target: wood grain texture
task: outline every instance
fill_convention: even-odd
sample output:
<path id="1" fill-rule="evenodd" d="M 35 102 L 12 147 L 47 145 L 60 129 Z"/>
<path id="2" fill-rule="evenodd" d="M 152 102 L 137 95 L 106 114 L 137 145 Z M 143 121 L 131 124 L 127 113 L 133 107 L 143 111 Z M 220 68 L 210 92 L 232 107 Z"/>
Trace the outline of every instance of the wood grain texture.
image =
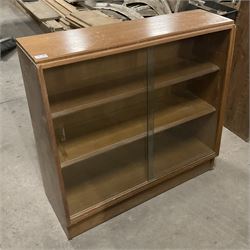
<path id="1" fill-rule="evenodd" d="M 83 22 L 80 20 L 76 18 L 70 14 L 66 16 L 66 20 L 71 23 L 71 25 L 76 27 L 79 28 L 83 28 L 81 27 L 86 28 L 91 26 L 87 24 L 88 23 Z"/>
<path id="2" fill-rule="evenodd" d="M 46 1 L 46 5 L 47 4 L 52 8 L 63 17 L 65 18 L 65 17 L 71 13 L 70 11 L 61 5 L 59 4 L 54 0 L 44 0 Z"/>
<path id="3" fill-rule="evenodd" d="M 82 11 L 72 12 L 71 15 L 82 22 L 87 24 L 89 26 L 99 26 L 108 24 L 117 23 L 121 22 L 121 20 L 112 18 L 104 14 L 100 11 L 96 10 L 93 10 L 89 11 Z"/>
<path id="4" fill-rule="evenodd" d="M 33 16 L 39 20 L 41 21 L 45 21 L 59 19 L 60 17 L 60 15 L 44 2 L 41 0 L 33 2 L 24 2 L 20 0 L 18 0 L 18 3 L 27 11 Z"/>
<path id="5" fill-rule="evenodd" d="M 241 137 L 241 138 L 249 142 L 249 21 L 249 1 L 242 1 L 240 6 L 239 15 L 236 24 L 237 29 L 236 34 L 236 39 L 235 48 L 232 67 L 232 75 L 231 80 L 229 83 L 229 92 L 227 100 L 227 104 L 225 121 L 224 125 L 234 133 Z"/>
<path id="6" fill-rule="evenodd" d="M 229 19 L 207 12 L 199 10 L 195 10 L 175 14 L 158 16 L 145 19 L 107 25 L 99 27 L 93 27 L 85 29 L 67 31 L 67 33 L 61 32 L 24 38 L 18 38 L 17 41 L 22 48 L 27 52 L 36 63 L 41 62 L 46 62 L 58 59 L 64 59 L 73 56 L 77 56 L 97 52 L 104 51 L 107 53 L 113 53 L 111 49 L 130 47 L 136 48 L 144 46 L 148 46 L 148 43 L 153 42 L 155 44 L 162 38 L 164 42 L 168 41 L 170 37 L 181 35 L 181 37 L 188 36 L 192 36 L 192 32 L 205 33 L 207 29 L 228 29 L 227 25 L 232 25 L 233 21 Z M 49 58 L 35 59 L 35 56 L 40 54 L 47 54 Z M 53 46 L 55 45 L 59 44 L 62 46 Z"/>
<path id="7" fill-rule="evenodd" d="M 31 119 L 35 138 L 38 155 L 43 182 L 46 194 L 62 226 L 67 235 L 67 227 L 69 220 L 66 203 L 65 197 L 63 195 L 63 184 L 62 177 L 61 173 L 58 168 L 58 163 L 55 157 L 55 152 L 52 143 L 53 139 L 52 138 L 48 115 L 46 107 L 46 103 L 44 97 L 43 88 L 41 85 L 41 80 L 39 77 L 39 71 L 36 67 L 27 57 L 20 48 L 18 51 L 25 87 L 29 108 L 31 115 Z M 36 100 L 34 103 L 34 99 Z"/>
<path id="8" fill-rule="evenodd" d="M 220 107 L 218 115 L 218 122 L 216 140 L 216 151 L 218 156 L 219 154 L 221 142 L 222 131 L 223 127 L 225 114 L 226 104 L 228 92 L 228 85 L 230 80 L 232 67 L 232 61 L 234 49 L 235 39 L 235 25 L 231 30 L 229 34 L 228 41 L 224 46 L 227 44 L 226 56 L 225 69 L 223 74 L 221 77 L 221 85 L 222 89 L 220 93 L 220 100 L 219 107 Z"/>
<path id="9" fill-rule="evenodd" d="M 44 25 L 52 32 L 65 30 L 64 29 L 64 28 L 60 23 L 55 20 L 50 20 L 45 22 L 44 21 Z"/>
<path id="10" fill-rule="evenodd" d="M 78 9 L 74 6 L 68 3 L 63 0 L 53 0 L 56 2 L 64 8 L 71 12 L 73 12 L 77 10 Z"/>
<path id="11" fill-rule="evenodd" d="M 225 110 L 225 106 L 227 95 L 227 90 L 231 72 L 232 56 L 234 46 L 235 28 L 234 24 L 231 29 L 223 31 L 218 33 L 214 33 L 203 36 L 198 37 L 195 43 L 193 52 L 196 56 L 202 60 L 209 61 L 217 65 L 220 69 L 220 70 L 214 79 L 208 78 L 205 80 L 206 88 L 200 88 L 200 86 L 195 83 L 193 83 L 197 85 L 192 87 L 192 91 L 203 99 L 210 103 L 215 107 L 217 111 L 217 115 L 216 140 L 214 148 L 218 156 L 219 152 L 222 132 Z"/>

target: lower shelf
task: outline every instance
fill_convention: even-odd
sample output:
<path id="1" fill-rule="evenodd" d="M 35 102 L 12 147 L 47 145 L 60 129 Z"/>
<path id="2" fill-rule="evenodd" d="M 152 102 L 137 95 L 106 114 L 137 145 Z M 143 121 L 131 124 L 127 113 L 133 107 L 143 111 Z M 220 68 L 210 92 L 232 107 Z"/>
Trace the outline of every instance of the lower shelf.
<path id="1" fill-rule="evenodd" d="M 71 224 L 68 228 L 68 238 L 70 239 L 110 219 L 138 205 L 160 194 L 197 176 L 202 174 L 207 171 L 211 170 L 213 166 L 212 161 L 208 160 L 193 167 L 172 178 L 163 180 L 155 185 L 150 184 L 146 186 L 147 190 L 143 192 L 138 193 L 129 197 L 128 199 L 124 199 L 120 202 L 114 205 L 109 207 L 104 210 L 102 209 L 98 211 L 96 210 L 92 212 L 91 216 L 83 212 L 71 217 L 70 220 L 70 224 Z"/>
<path id="2" fill-rule="evenodd" d="M 215 152 L 200 140 L 193 136 L 188 135 L 188 130 L 186 135 L 175 130 L 176 131 L 170 130 L 172 131 L 165 131 L 155 136 L 154 143 L 154 158 L 153 162 L 154 168 L 154 177 L 157 178 L 174 172 L 180 168 L 194 162 L 211 157 L 215 157 Z"/>
<path id="3" fill-rule="evenodd" d="M 111 151 L 86 160 L 82 162 L 63 169 L 63 173 L 65 184 L 70 213 L 71 215 L 95 205 L 106 200 L 107 199 L 146 181 L 147 180 L 146 169 L 146 139 L 137 142 Z"/>
<path id="4" fill-rule="evenodd" d="M 64 168 L 63 171 L 70 214 L 73 215 L 99 203 L 103 203 L 122 192 L 134 187 L 147 181 L 146 143 L 145 139 L 143 139 L 120 148 L 84 161 L 68 168 Z M 171 130 L 157 135 L 155 139 L 155 156 L 153 160 L 153 173 L 155 177 L 166 176 L 170 174 L 178 173 L 185 167 L 198 161 L 207 160 L 214 158 L 216 154 L 211 149 L 195 137 L 191 135 L 184 138 Z"/>

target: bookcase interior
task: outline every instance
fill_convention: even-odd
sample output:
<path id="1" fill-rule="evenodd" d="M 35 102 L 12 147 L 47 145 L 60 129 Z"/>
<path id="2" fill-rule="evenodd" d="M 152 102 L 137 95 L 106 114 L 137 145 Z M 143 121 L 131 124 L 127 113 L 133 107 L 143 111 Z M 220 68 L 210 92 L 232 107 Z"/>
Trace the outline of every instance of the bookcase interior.
<path id="1" fill-rule="evenodd" d="M 141 184 L 166 175 L 176 173 L 186 166 L 202 159 L 211 159 L 215 157 L 215 147 L 216 131 L 222 95 L 222 79 L 225 73 L 226 58 L 222 55 L 227 52 L 229 41 L 229 31 L 223 31 L 168 43 L 134 51 L 46 69 L 44 73 L 50 107 L 62 170 L 70 214 L 72 215 L 106 201 L 127 190 Z M 148 140 L 149 133 L 153 134 L 152 140 Z M 149 142 L 153 152 L 149 153 Z"/>

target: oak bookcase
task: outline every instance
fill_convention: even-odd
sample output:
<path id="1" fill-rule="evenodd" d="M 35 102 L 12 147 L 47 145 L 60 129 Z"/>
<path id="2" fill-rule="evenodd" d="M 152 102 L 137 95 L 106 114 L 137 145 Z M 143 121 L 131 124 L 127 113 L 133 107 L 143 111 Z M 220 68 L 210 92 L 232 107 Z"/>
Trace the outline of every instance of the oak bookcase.
<path id="1" fill-rule="evenodd" d="M 234 23 L 229 19 L 199 10 L 97 27 L 34 36 L 17 39 L 19 50 L 19 57 L 36 141 L 44 187 L 49 200 L 68 237 L 71 238 L 179 184 L 212 168 L 214 159 L 219 152 L 223 120 L 223 113 L 231 64 L 235 32 Z"/>

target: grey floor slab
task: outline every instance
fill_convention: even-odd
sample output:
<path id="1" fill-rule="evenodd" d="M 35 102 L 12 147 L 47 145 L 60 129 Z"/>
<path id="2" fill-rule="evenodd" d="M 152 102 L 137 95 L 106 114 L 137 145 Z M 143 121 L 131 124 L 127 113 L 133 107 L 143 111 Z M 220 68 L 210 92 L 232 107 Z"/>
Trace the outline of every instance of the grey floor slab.
<path id="1" fill-rule="evenodd" d="M 223 135 L 221 154 L 217 159 L 215 169 L 204 174 L 177 187 L 77 237 L 71 241 L 67 240 L 61 227 L 45 196 L 38 167 L 37 157 L 29 113 L 26 99 L 17 55 L 15 51 L 6 58 L 0 62 L 0 85 L 1 89 L 0 102 L 0 202 L 0 238 L 0 249 L 9 250 L 43 249 L 47 250 L 100 249 L 220 249 L 249 249 L 249 178 L 250 174 L 249 151 L 249 145 L 225 129 Z M 4 28 L 5 35 L 28 35 L 39 33 L 39 29 L 33 21 L 12 4 L 12 1 L 6 1 L 0 0 L 0 10 L 4 15 L 0 17 L 0 25 L 8 23 L 11 27 L 13 20 L 18 20 L 17 30 Z"/>

